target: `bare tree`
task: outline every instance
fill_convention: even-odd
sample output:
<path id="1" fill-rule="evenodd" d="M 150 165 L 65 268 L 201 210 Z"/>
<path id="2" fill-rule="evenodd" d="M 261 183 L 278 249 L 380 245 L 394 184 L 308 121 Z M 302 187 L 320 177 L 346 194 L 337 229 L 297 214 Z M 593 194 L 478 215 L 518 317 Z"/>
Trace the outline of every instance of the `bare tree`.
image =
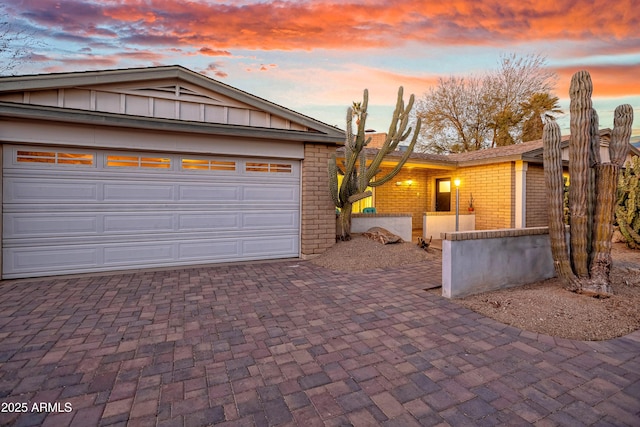
<path id="1" fill-rule="evenodd" d="M 461 152 L 472 151 L 484 148 L 485 142 L 490 134 L 491 129 L 483 114 L 487 107 L 486 102 L 486 95 L 483 90 L 482 80 L 477 78 L 461 78 L 452 76 L 446 79 L 440 78 L 438 85 L 434 88 L 417 103 L 416 116 L 421 120 L 423 129 L 421 133 L 422 147 L 427 147 L 432 152 L 438 153 Z"/>
<path id="2" fill-rule="evenodd" d="M 7 19 L 8 15 L 5 11 L 4 6 L 0 6 L 0 14 L 3 18 L 0 21 L 0 75 L 11 75 L 16 73 L 22 65 L 31 61 L 34 47 L 43 43 L 34 37 L 29 31 L 20 27 Z"/>
<path id="3" fill-rule="evenodd" d="M 519 56 L 512 54 L 502 56 L 499 68 L 481 77 L 452 77 L 440 79 L 437 86 L 429 90 L 417 104 L 416 114 L 423 122 L 419 151 L 443 153 L 472 151 L 485 148 L 522 142 L 522 125 L 530 116 L 530 111 L 526 109 L 526 103 L 536 93 L 550 94 L 554 86 L 556 78 L 555 74 L 547 68 L 544 57 L 536 55 Z"/>

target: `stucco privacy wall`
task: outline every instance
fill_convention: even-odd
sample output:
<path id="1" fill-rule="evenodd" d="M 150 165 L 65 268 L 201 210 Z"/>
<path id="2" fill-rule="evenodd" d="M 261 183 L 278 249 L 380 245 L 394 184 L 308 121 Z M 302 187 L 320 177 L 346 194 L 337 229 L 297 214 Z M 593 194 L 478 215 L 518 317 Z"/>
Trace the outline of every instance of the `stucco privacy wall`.
<path id="1" fill-rule="evenodd" d="M 447 233 L 443 235 L 442 250 L 442 292 L 444 297 L 453 298 L 545 280 L 555 276 L 554 264 L 551 253 L 548 227 L 538 227 L 536 228 L 512 229 L 478 232 L 467 232 Z"/>
<path id="2" fill-rule="evenodd" d="M 406 242 L 412 242 L 412 215 L 400 213 L 392 214 L 377 214 L 353 214 L 351 230 L 354 233 L 363 233 L 374 227 L 381 227 L 401 237 Z"/>
<path id="3" fill-rule="evenodd" d="M 452 230 L 456 231 L 456 217 L 455 212 L 426 212 L 423 216 L 423 237 L 428 240 L 431 238 L 439 239 L 442 233 L 448 232 Z M 471 231 L 476 230 L 475 223 L 475 214 L 469 212 L 465 209 L 461 209 L 458 216 L 458 231 Z"/>
<path id="4" fill-rule="evenodd" d="M 335 243 L 336 228 L 335 217 L 335 209 L 329 193 L 327 164 L 331 154 L 335 152 L 335 146 L 307 143 L 304 147 L 304 159 L 302 163 L 302 174 L 301 251 L 303 258 L 311 257 L 321 254 Z"/>

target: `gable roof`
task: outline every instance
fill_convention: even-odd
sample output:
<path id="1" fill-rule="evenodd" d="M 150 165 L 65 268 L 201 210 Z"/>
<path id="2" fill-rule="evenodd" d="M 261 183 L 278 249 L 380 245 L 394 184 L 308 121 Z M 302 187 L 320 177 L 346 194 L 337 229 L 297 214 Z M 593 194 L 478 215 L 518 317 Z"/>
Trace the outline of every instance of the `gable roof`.
<path id="1" fill-rule="evenodd" d="M 261 137 L 254 131 L 259 128 L 266 138 L 277 137 L 303 139 L 340 145 L 344 141 L 344 132 L 340 129 L 177 65 L 155 67 L 0 77 L 0 115 L 99 124 L 185 131 L 187 127 L 195 132 Z M 192 111 L 186 114 L 179 110 L 188 107 Z M 130 101 L 134 107 L 122 106 Z M 155 104 L 157 110 L 165 109 L 158 114 L 154 109 Z M 102 97 L 96 102 L 97 93 Z"/>

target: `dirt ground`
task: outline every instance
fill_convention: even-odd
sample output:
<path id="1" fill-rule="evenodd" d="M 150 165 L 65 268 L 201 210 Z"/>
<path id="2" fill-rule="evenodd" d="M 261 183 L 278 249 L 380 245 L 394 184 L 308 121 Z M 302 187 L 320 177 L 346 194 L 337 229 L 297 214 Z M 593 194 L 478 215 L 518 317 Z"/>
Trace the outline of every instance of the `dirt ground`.
<path id="1" fill-rule="evenodd" d="M 453 301 L 472 310 L 506 324 L 528 331 L 569 339 L 588 341 L 605 340 L 625 335 L 640 328 L 640 251 L 628 249 L 623 243 L 614 243 L 612 253 L 614 261 L 611 276 L 615 295 L 607 299 L 598 299 L 576 294 L 563 289 L 561 282 L 556 278 L 528 285 L 474 295 Z M 352 241 L 336 243 L 328 252 L 310 261 L 331 270 L 346 271 L 360 271 L 378 268 L 388 268 L 424 262 L 441 262 L 441 251 L 433 248 L 425 251 L 410 243 L 384 245 L 357 235 Z M 441 295 L 441 288 L 429 291 Z"/>

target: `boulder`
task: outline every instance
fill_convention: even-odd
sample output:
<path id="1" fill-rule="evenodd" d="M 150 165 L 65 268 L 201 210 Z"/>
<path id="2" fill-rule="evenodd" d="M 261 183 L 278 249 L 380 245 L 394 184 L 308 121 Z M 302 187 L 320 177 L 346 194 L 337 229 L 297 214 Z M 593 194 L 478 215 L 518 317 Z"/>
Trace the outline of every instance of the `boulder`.
<path id="1" fill-rule="evenodd" d="M 377 241 L 383 244 L 398 243 L 403 243 L 404 241 L 401 237 L 383 228 L 379 227 L 373 227 L 369 229 L 362 235 L 365 237 Z"/>

